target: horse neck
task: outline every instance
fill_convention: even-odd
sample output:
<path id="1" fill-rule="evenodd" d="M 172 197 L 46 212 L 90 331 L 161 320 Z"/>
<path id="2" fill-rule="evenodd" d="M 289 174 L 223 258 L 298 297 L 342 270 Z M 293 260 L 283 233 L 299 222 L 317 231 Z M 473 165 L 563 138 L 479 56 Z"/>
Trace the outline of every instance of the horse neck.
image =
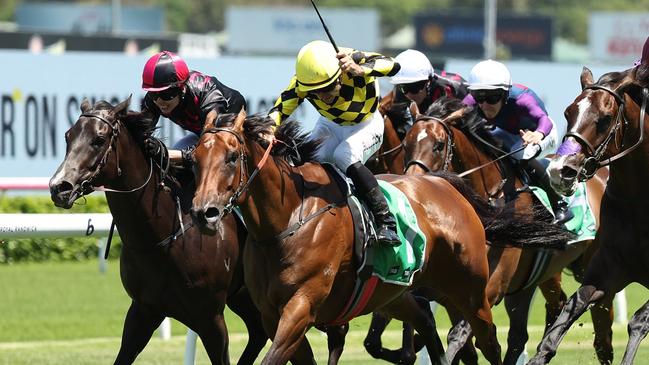
<path id="1" fill-rule="evenodd" d="M 625 156 L 611 163 L 610 168 L 610 174 L 607 186 L 615 196 L 623 196 L 640 201 L 644 200 L 644 205 L 649 198 L 649 193 L 646 188 L 646 184 L 649 179 L 649 115 L 645 115 L 644 121 L 639 120 L 639 106 L 637 111 L 628 116 L 629 123 L 628 127 L 633 129 L 625 133 L 629 136 L 624 140 L 624 145 L 628 148 L 634 145 L 639 139 L 639 128 L 644 128 L 644 136 L 643 141 L 636 149 Z M 642 126 L 639 125 L 640 121 Z"/>
<path id="2" fill-rule="evenodd" d="M 106 188 L 123 191 L 127 191 L 138 188 L 146 182 L 151 171 L 151 177 L 147 184 L 137 191 L 124 193 L 106 191 L 107 202 L 123 241 L 129 245 L 145 245 L 153 241 L 158 242 L 171 234 L 171 226 L 176 218 L 174 201 L 170 193 L 165 193 L 159 189 L 160 175 L 156 167 L 152 172 L 147 160 L 129 133 L 121 133 L 117 145 L 117 149 L 121 174 L 111 173 L 114 177 L 103 182 Z M 125 239 L 125 237 L 133 237 L 133 239 Z"/>
<path id="3" fill-rule="evenodd" d="M 296 186 L 297 180 L 296 168 L 292 168 L 281 160 L 277 160 L 269 156 L 265 163 L 249 186 L 243 203 L 239 205 L 249 233 L 255 241 L 265 241 L 282 232 L 288 225 L 292 214 L 301 202 L 302 186 Z M 259 144 L 247 140 L 246 146 L 248 153 L 248 169 L 247 174 L 248 178 L 261 161 L 265 151 Z"/>
<path id="4" fill-rule="evenodd" d="M 454 152 L 451 164 L 454 171 L 460 173 L 482 165 L 494 159 L 472 141 L 464 131 L 456 127 L 450 126 L 454 131 Z M 479 170 L 472 173 L 467 176 L 472 187 L 475 190 L 483 196 L 488 196 L 500 184 L 502 177 L 497 164 L 493 163 L 484 167 Z"/>

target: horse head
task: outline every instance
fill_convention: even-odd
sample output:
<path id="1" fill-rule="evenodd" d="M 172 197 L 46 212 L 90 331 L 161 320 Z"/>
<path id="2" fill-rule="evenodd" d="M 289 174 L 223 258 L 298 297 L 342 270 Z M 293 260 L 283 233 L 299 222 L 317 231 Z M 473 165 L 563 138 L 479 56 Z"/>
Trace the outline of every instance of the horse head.
<path id="1" fill-rule="evenodd" d="M 219 116 L 213 125 L 205 125 L 196 148 L 193 154 L 197 189 L 192 202 L 191 213 L 193 220 L 203 229 L 214 232 L 221 228 L 220 224 L 221 220 L 237 203 L 244 191 L 244 176 L 247 171 L 247 150 L 245 142 L 244 122 L 246 118 L 246 114 L 243 109 L 237 116 L 227 115 Z"/>
<path id="2" fill-rule="evenodd" d="M 403 142 L 404 148 L 405 174 L 418 174 L 439 171 L 448 171 L 452 169 L 451 164 L 453 158 L 454 138 L 451 124 L 464 117 L 466 112 L 460 100 L 445 98 L 441 98 L 431 105 L 425 115 L 419 116 L 413 126 L 407 134 Z"/>
<path id="3" fill-rule="evenodd" d="M 573 195 L 579 181 L 584 181 L 591 178 L 599 168 L 605 166 L 629 153 L 641 143 L 644 129 L 644 118 L 640 104 L 645 108 L 647 103 L 647 89 L 637 77 L 636 68 L 620 72 L 611 72 L 604 75 L 595 83 L 592 72 L 584 66 L 580 78 L 582 91 L 565 110 L 564 115 L 567 121 L 567 132 L 555 158 L 553 158 L 548 169 L 552 185 L 560 194 Z"/>
<path id="4" fill-rule="evenodd" d="M 131 97 L 115 106 L 103 101 L 98 102 L 92 107 L 88 100 L 84 99 L 81 105 L 81 115 L 72 127 L 65 133 L 66 149 L 66 156 L 49 182 L 51 197 L 56 206 L 69 209 L 76 199 L 93 191 L 93 186 L 103 177 L 107 177 L 116 174 L 118 169 L 116 158 L 110 158 L 116 148 L 116 144 L 120 134 L 120 118 L 125 115 L 130 102 Z"/>

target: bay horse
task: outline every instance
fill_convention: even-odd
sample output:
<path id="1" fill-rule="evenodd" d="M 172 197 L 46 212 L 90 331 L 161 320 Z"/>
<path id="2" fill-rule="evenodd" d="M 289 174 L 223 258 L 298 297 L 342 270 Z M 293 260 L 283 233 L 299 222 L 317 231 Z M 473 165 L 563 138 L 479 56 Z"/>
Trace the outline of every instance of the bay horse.
<path id="1" fill-rule="evenodd" d="M 484 130 L 485 126 L 476 109 L 464 109 L 465 105 L 457 100 L 443 98 L 435 102 L 424 115 L 419 118 L 404 140 L 406 175 L 419 174 L 434 171 L 448 171 L 459 173 L 469 170 L 474 171 L 466 175 L 469 184 L 484 197 L 495 203 L 504 199 L 515 200 L 516 208 L 521 211 L 528 211 L 534 204 L 531 192 L 522 193 L 523 182 L 514 173 L 514 166 L 507 159 L 501 163 L 489 163 L 496 158 L 494 153 L 487 145 L 497 146 L 497 142 Z M 488 253 L 491 274 L 487 286 L 487 295 L 492 306 L 503 300 L 510 320 L 507 349 L 504 364 L 515 364 L 523 351 L 528 338 L 527 327 L 529 310 L 535 289 L 539 287 L 546 300 L 546 323 L 550 324 L 559 313 L 567 298 L 561 287 L 561 270 L 570 265 L 579 281 L 587 262 L 598 247 L 590 240 L 569 244 L 565 250 L 542 250 L 530 248 L 500 247 L 490 247 Z M 594 307 L 591 312 L 596 326 L 595 346 L 601 362 L 612 351 L 610 334 L 613 317 L 612 313 Z M 587 197 L 597 222 L 601 198 L 605 189 L 606 173 L 604 169 L 600 175 L 587 183 Z M 453 358 L 457 345 L 449 346 L 449 358 Z M 457 313 L 450 316 L 457 321 Z"/>
<path id="2" fill-rule="evenodd" d="M 403 147 L 401 143 L 402 138 L 395 127 L 394 120 L 400 117 L 395 111 L 397 109 L 401 110 L 402 106 L 397 107 L 395 100 L 396 94 L 393 90 L 382 98 L 380 103 L 379 110 L 384 119 L 384 128 L 383 141 L 379 150 L 372 156 L 368 160 L 365 164 L 374 174 L 388 173 L 395 174 L 402 174 L 404 170 L 404 166 Z M 408 101 L 409 106 L 408 110 L 413 117 L 419 114 L 416 103 L 412 103 Z"/>
<path id="3" fill-rule="evenodd" d="M 249 340 L 238 364 L 252 364 L 267 341 L 260 315 L 243 284 L 243 274 L 241 254 L 246 237 L 245 226 L 231 215 L 223 217 L 223 228 L 219 235 L 203 235 L 192 223 L 187 204 L 183 207 L 171 188 L 175 183 L 168 174 L 168 159 L 155 162 L 143 153 L 143 140 L 152 134 L 155 126 L 151 118 L 139 113 L 127 111 L 131 97 L 115 106 L 101 100 L 91 107 L 87 99 L 81 103 L 81 115 L 65 135 L 67 146 L 65 158 L 49 182 L 51 197 L 55 205 L 67 209 L 79 198 L 96 190 L 105 190 L 108 204 L 123 243 L 120 259 L 120 274 L 123 286 L 132 300 L 125 319 L 120 349 L 114 364 L 131 364 L 146 345 L 155 330 L 166 316 L 175 318 L 197 333 L 203 344 L 212 364 L 229 364 L 228 337 L 223 311 L 226 304 L 243 319 L 248 330 Z"/>
<path id="4" fill-rule="evenodd" d="M 552 183 L 556 190 L 566 195 L 573 194 L 577 181 L 592 180 L 598 170 L 605 166 L 610 167 L 610 176 L 601 205 L 600 224 L 596 239 L 601 246 L 591 259 L 580 287 L 570 298 L 555 322 L 551 325 L 537 349 L 537 353 L 528 364 L 545 364 L 556 354 L 559 343 L 574 322 L 592 305 L 608 309 L 615 294 L 634 281 L 649 288 L 649 277 L 646 272 L 649 265 L 649 211 L 646 206 L 649 200 L 646 184 L 649 179 L 649 142 L 645 137 L 649 129 L 647 110 L 649 95 L 649 57 L 645 57 L 639 66 L 620 72 L 610 72 L 603 75 L 595 83 L 591 71 L 584 66 L 580 78 L 582 91 L 565 110 L 568 132 L 549 168 Z M 621 364 L 632 364 L 639 344 L 649 331 L 649 301 L 632 316 L 628 324 L 629 340 Z"/>
<path id="5" fill-rule="evenodd" d="M 264 325 L 273 342 L 261 364 L 314 364 L 313 352 L 305 335 L 310 326 L 340 322 L 380 309 L 392 317 L 412 324 L 420 334 L 435 364 L 446 363 L 441 342 L 435 329 L 434 319 L 421 308 L 408 287 L 379 281 L 373 276 L 369 282 L 374 292 L 363 296 L 360 308 L 350 315 L 344 314 L 357 281 L 352 254 L 354 241 L 351 212 L 346 205 L 346 195 L 323 166 L 313 161 L 319 142 L 310 140 L 302 134 L 294 121 L 282 124 L 273 134 L 274 121 L 266 116 L 247 117 L 243 111 L 236 116 L 221 117 L 214 124 L 205 126 L 193 155 L 196 169 L 197 189 L 193 200 L 192 215 L 207 230 L 220 231 L 223 217 L 236 205 L 240 208 L 249 233 L 244 253 L 245 280 L 255 303 L 261 312 Z M 505 241 L 538 223 L 532 220 L 494 214 L 487 204 L 478 205 L 478 197 L 455 190 L 461 181 L 452 184 L 443 178 L 431 176 L 403 177 L 381 174 L 380 179 L 389 182 L 408 197 L 427 242 L 422 269 L 414 274 L 413 286 L 428 286 L 455 304 L 475 329 L 478 346 L 491 364 L 501 364 L 500 351 L 485 290 L 488 271 L 486 252 L 486 234 Z M 480 217 L 488 223 L 486 233 Z M 472 203 L 481 207 L 479 216 Z M 528 236 L 514 238 L 520 243 Z M 267 138 L 274 135 L 272 143 Z"/>

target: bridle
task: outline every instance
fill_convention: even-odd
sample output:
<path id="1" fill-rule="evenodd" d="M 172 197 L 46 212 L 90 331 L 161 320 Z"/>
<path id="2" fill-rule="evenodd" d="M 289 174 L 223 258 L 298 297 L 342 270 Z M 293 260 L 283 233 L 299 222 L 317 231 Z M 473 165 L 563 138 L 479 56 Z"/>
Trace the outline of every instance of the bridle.
<path id="1" fill-rule="evenodd" d="M 153 162 L 152 158 L 149 164 L 150 170 L 147 178 L 143 184 L 133 189 L 125 190 L 119 190 L 108 188 L 101 186 L 97 187 L 92 184 L 99 175 L 107 163 L 110 154 L 112 150 L 115 150 L 117 174 L 121 176 L 122 172 L 119 163 L 119 155 L 118 150 L 115 145 L 120 132 L 121 123 L 119 119 L 116 119 L 114 124 L 110 122 L 105 118 L 98 114 L 82 113 L 81 117 L 93 118 L 97 119 L 106 124 L 111 128 L 111 132 L 109 145 L 104 154 L 91 175 L 80 183 L 79 189 L 82 197 L 96 191 L 100 191 L 120 193 L 131 193 L 140 190 L 146 186 L 151 179 L 153 170 Z"/>
<path id="2" fill-rule="evenodd" d="M 616 135 L 618 130 L 622 129 L 621 145 L 617 149 L 623 149 L 625 136 L 629 122 L 624 111 L 626 104 L 625 99 L 617 91 L 602 85 L 589 85 L 583 90 L 601 90 L 605 91 L 614 97 L 618 105 L 618 109 L 615 120 L 615 124 L 606 137 L 603 142 L 596 147 L 591 144 L 583 135 L 576 131 L 568 131 L 563 138 L 564 143 L 568 137 L 574 138 L 580 145 L 586 147 L 588 155 L 584 161 L 578 177 L 579 181 L 584 181 L 593 177 L 599 168 L 609 165 L 614 161 L 627 155 L 637 148 L 643 142 L 644 136 L 644 126 L 645 112 L 649 95 L 649 90 L 643 87 L 642 94 L 642 102 L 638 121 L 639 133 L 639 140 L 633 145 L 604 160 L 601 160 L 610 142 Z"/>
<path id="3" fill-rule="evenodd" d="M 225 132 L 233 135 L 239 143 L 239 154 L 238 159 L 240 163 L 239 184 L 223 209 L 223 214 L 228 214 L 233 210 L 242 194 L 247 191 L 251 183 L 257 175 L 266 162 L 274 145 L 279 142 L 275 138 L 270 142 L 268 147 L 265 152 L 264 155 L 248 178 L 244 182 L 244 172 L 248 172 L 247 163 L 247 156 L 244 149 L 244 141 L 240 134 L 229 128 L 215 127 L 203 129 L 202 136 L 207 133 L 211 133 L 215 134 L 219 132 Z"/>
<path id="4" fill-rule="evenodd" d="M 441 120 L 435 117 L 425 116 L 417 119 L 417 121 L 435 121 L 442 125 L 446 133 L 446 146 L 444 158 L 444 162 L 442 167 L 442 171 L 447 172 L 451 164 L 453 158 L 454 140 L 453 132 L 449 126 Z M 410 166 L 415 165 L 420 166 L 427 174 L 433 171 L 426 163 L 419 159 L 410 159 L 405 165 L 404 169 L 404 173 L 408 170 Z"/>

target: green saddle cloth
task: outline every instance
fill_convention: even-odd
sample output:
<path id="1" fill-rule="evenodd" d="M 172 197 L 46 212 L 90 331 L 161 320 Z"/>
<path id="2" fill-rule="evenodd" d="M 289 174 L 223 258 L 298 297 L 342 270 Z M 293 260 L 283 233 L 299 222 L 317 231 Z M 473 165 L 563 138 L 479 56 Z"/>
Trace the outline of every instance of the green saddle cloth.
<path id="1" fill-rule="evenodd" d="M 569 205 L 570 209 L 574 215 L 572 219 L 564 224 L 569 231 L 577 235 L 577 238 L 567 243 L 569 244 L 586 240 L 594 239 L 596 231 L 596 221 L 588 202 L 586 191 L 586 186 L 585 182 L 580 182 L 575 192 L 572 196 L 563 198 Z M 550 213 L 553 214 L 547 195 L 541 188 L 534 186 L 530 186 L 535 195 L 543 204 Z"/>
<path id="2" fill-rule="evenodd" d="M 373 274 L 385 282 L 407 286 L 412 283 L 413 274 L 421 269 L 423 265 L 423 256 L 426 246 L 426 238 L 417 223 L 417 218 L 406 196 L 398 189 L 389 183 L 379 180 L 379 184 L 385 196 L 390 210 L 395 217 L 397 225 L 397 233 L 401 242 L 398 247 L 386 247 L 374 244 L 370 249 L 374 250 Z"/>

